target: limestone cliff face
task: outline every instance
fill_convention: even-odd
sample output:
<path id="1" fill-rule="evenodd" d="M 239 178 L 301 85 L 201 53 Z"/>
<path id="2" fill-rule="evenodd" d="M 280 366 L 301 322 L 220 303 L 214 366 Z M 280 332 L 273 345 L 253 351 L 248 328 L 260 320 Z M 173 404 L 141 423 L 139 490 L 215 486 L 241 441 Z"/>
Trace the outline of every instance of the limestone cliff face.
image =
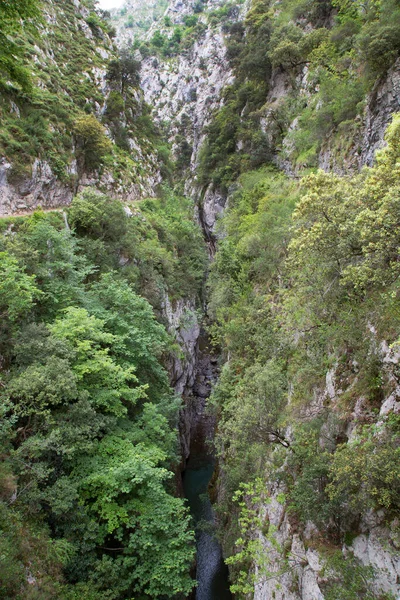
<path id="1" fill-rule="evenodd" d="M 164 60 L 159 57 L 149 57 L 142 61 L 141 84 L 146 102 L 152 106 L 154 120 L 165 128 L 174 156 L 178 161 L 184 151 L 187 156 L 185 176 L 185 193 L 195 199 L 199 210 L 198 218 L 203 227 L 206 238 L 212 240 L 216 221 L 225 206 L 226 198 L 211 186 L 206 189 L 200 189 L 196 183 L 196 173 L 199 161 L 199 153 L 205 139 L 205 128 L 210 122 L 214 113 L 223 103 L 222 93 L 234 80 L 234 75 L 227 58 L 225 38 L 221 25 L 209 25 L 208 14 L 225 3 L 224 0 L 210 0 L 207 4 L 207 11 L 199 16 L 199 22 L 204 25 L 204 31 L 191 47 L 172 59 Z M 165 13 L 175 25 L 183 24 L 184 17 L 193 13 L 196 0 L 172 0 Z M 247 8 L 247 3 L 237 8 L 235 18 L 239 20 L 244 18 Z M 158 23 L 147 34 L 148 39 L 153 33 L 155 28 L 160 28 Z"/>
<path id="2" fill-rule="evenodd" d="M 167 294 L 165 295 L 162 309 L 169 326 L 169 331 L 181 349 L 181 356 L 174 354 L 170 360 L 169 370 L 171 377 L 171 383 L 178 395 L 185 395 L 190 391 L 194 384 L 196 366 L 197 346 L 200 333 L 200 325 L 197 313 L 195 301 L 192 299 L 183 299 L 176 302 L 171 302 Z"/>
<path id="3" fill-rule="evenodd" d="M 57 179 L 50 166 L 46 161 L 35 159 L 31 167 L 31 173 L 19 181 L 14 181 L 10 176 L 13 164 L 4 157 L 0 161 L 0 215 L 14 214 L 31 210 L 39 206 L 48 208 L 52 207 L 67 206 L 72 200 L 73 194 L 73 190 L 70 185 L 64 184 Z M 71 164 L 70 173 L 74 174 L 75 169 L 73 164 Z"/>
<path id="4" fill-rule="evenodd" d="M 351 171 L 358 171 L 365 165 L 372 166 L 376 150 L 382 147 L 385 129 L 391 120 L 392 115 L 400 110 L 400 60 L 398 59 L 385 76 L 376 83 L 372 91 L 367 95 L 363 112 L 347 129 L 346 133 L 342 135 L 340 145 L 331 135 L 324 139 L 318 157 L 318 167 L 326 171 L 331 171 L 341 174 Z M 280 134 L 276 124 L 275 113 L 282 101 L 289 95 L 295 94 L 303 100 L 305 106 L 312 100 L 317 88 L 309 81 L 307 65 L 295 77 L 279 69 L 274 70 L 271 77 L 269 92 L 262 110 L 261 129 L 266 135 L 271 147 L 275 144 Z M 291 134 L 298 128 L 298 117 L 294 117 L 287 132 L 279 143 L 280 150 L 275 156 L 275 161 L 278 167 L 282 169 L 290 176 L 297 176 L 301 175 L 302 164 L 294 164 L 291 154 L 292 150 Z"/>
<path id="5" fill-rule="evenodd" d="M 223 104 L 223 92 L 234 80 L 234 74 L 226 54 L 226 37 L 221 26 L 210 26 L 207 16 L 210 11 L 224 4 L 224 0 L 213 0 L 207 3 L 207 11 L 201 14 L 199 20 L 206 28 L 192 46 L 173 58 L 147 57 L 142 62 L 142 87 L 146 101 L 152 107 L 154 119 L 164 127 L 172 147 L 174 157 L 178 159 L 187 154 L 185 177 L 185 192 L 196 200 L 199 210 L 199 218 L 210 245 L 214 246 L 215 224 L 227 201 L 226 195 L 211 186 L 200 188 L 196 183 L 196 172 L 199 162 L 199 153 L 205 139 L 204 131 L 216 110 Z M 339 148 L 336 141 L 330 136 L 323 140 L 318 159 L 318 166 L 324 170 L 342 173 L 350 170 L 354 171 L 372 163 L 375 151 L 382 145 L 384 132 L 394 112 L 400 110 L 400 64 L 398 60 L 384 78 L 378 81 L 370 94 L 366 97 L 364 112 L 355 121 Z M 269 83 L 269 91 L 260 113 L 260 127 L 267 137 L 271 148 L 277 148 L 274 161 L 289 175 L 300 175 L 301 165 L 295 165 L 291 156 L 291 134 L 298 126 L 298 119 L 294 118 L 282 140 L 276 120 L 276 111 L 287 96 L 295 94 L 306 104 L 311 103 L 316 92 L 315 83 L 310 80 L 307 65 L 294 76 L 280 68 L 272 71 Z M 182 25 L 186 16 L 193 13 L 195 2 L 191 0 L 171 0 L 164 13 L 174 25 Z M 157 29 L 169 36 L 168 30 L 160 20 L 143 36 L 149 40 Z M 234 20 L 243 20 L 251 4 L 247 2 L 238 7 Z"/>
<path id="6" fill-rule="evenodd" d="M 263 600 L 271 598 L 278 600 L 325 600 L 325 591 L 327 582 L 336 580 L 337 576 L 329 567 L 329 551 L 320 549 L 324 544 L 326 532 L 319 530 L 310 520 L 304 527 L 292 518 L 281 498 L 286 492 L 285 485 L 274 483 L 267 476 L 266 485 L 266 495 L 269 501 L 260 506 L 260 516 L 263 522 L 274 528 L 273 540 L 258 530 L 257 535 L 265 552 L 266 564 L 256 566 L 256 584 L 254 590 L 254 600 Z M 388 524 L 383 511 L 370 511 L 362 515 L 359 527 L 359 534 L 341 548 L 344 559 L 353 555 L 361 565 L 374 568 L 373 589 L 378 599 L 381 593 L 391 593 L 395 599 L 400 597 L 400 540 L 398 534 L 398 518 Z M 328 416 L 321 430 L 321 446 L 328 439 L 334 439 L 340 436 L 351 441 L 355 433 L 355 425 L 368 414 L 366 398 L 358 398 L 353 412 L 342 429 L 338 430 L 335 413 L 340 411 L 340 398 L 348 390 L 349 382 L 344 382 L 335 367 L 334 368 L 326 373 L 326 386 L 315 394 L 314 403 L 310 409 L 314 416 L 326 412 L 329 404 Z M 374 340 L 379 347 L 379 353 L 389 379 L 393 381 L 393 391 L 381 402 L 380 417 L 386 416 L 390 411 L 400 414 L 400 390 L 395 373 L 400 357 L 398 352 L 388 347 L 385 341 Z M 377 333 L 371 328 L 372 338 Z"/>
<path id="7" fill-rule="evenodd" d="M 138 176 L 135 181 L 123 182 L 118 179 L 112 171 L 106 171 L 100 177 L 95 173 L 82 173 L 77 186 L 68 182 L 66 183 L 56 175 L 48 161 L 35 158 L 32 164 L 28 166 L 25 175 L 15 177 L 12 172 L 13 164 L 4 157 L 0 158 L 0 216 L 29 213 L 36 208 L 49 209 L 68 206 L 76 193 L 83 191 L 86 187 L 94 187 L 114 197 L 122 196 L 129 202 L 142 198 L 154 196 L 156 187 L 161 183 L 162 178 L 159 168 L 157 158 L 154 154 L 151 158 L 152 163 L 147 162 L 148 172 L 145 176 Z M 76 162 L 72 156 L 67 173 L 73 178 L 77 178 Z M 135 142 L 138 165 L 142 159 L 145 164 L 149 157 L 144 156 L 139 145 Z"/>
<path id="8" fill-rule="evenodd" d="M 204 139 L 204 129 L 211 118 L 213 110 L 220 105 L 222 92 L 233 80 L 233 74 L 228 65 L 224 36 L 220 27 L 207 27 L 204 33 L 185 53 L 167 61 L 154 57 L 146 58 L 142 64 L 142 87 L 145 99 L 152 106 L 154 118 L 160 123 L 164 123 L 175 154 L 178 154 L 179 150 L 176 140 L 178 134 L 182 135 L 191 146 L 190 169 L 193 174 L 197 165 L 198 153 Z M 169 6 L 167 14 L 173 16 L 176 23 L 181 22 L 184 16 L 190 13 L 194 2 L 190 0 L 184 2 L 178 0 Z"/>

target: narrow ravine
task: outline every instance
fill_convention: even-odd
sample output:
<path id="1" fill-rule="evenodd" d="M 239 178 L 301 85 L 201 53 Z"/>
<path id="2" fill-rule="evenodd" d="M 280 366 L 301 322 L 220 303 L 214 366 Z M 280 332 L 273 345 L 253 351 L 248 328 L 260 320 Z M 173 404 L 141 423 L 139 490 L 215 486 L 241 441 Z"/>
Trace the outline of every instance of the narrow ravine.
<path id="1" fill-rule="evenodd" d="M 215 428 L 215 421 L 206 411 L 206 403 L 211 391 L 211 387 L 217 376 L 217 370 L 216 359 L 211 355 L 206 339 L 203 335 L 200 339 L 200 345 L 196 379 L 193 390 L 195 411 L 191 429 L 190 444 L 190 453 L 183 476 L 183 484 L 184 492 L 189 504 L 196 531 L 196 572 L 197 588 L 192 596 L 198 600 L 227 600 L 232 598 L 229 588 L 228 577 L 228 570 L 223 560 L 221 547 L 215 535 L 216 526 L 214 513 L 208 492 L 208 487 L 214 472 L 215 464 L 215 458 L 213 450 L 213 439 Z"/>

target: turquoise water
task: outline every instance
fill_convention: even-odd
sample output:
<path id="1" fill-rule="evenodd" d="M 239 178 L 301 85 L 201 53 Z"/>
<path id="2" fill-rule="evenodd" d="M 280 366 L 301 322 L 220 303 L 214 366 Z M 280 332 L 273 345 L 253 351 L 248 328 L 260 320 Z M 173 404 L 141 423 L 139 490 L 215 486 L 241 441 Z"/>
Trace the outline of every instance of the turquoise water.
<path id="1" fill-rule="evenodd" d="M 214 461 L 210 455 L 190 456 L 187 467 L 183 475 L 183 483 L 185 495 L 188 500 L 192 516 L 195 522 L 196 530 L 197 563 L 196 576 L 198 584 L 196 591 L 196 600 L 229 600 L 233 597 L 229 591 L 228 576 L 228 570 L 223 561 L 221 548 L 214 534 L 214 515 L 212 507 L 207 491 L 214 469 Z"/>

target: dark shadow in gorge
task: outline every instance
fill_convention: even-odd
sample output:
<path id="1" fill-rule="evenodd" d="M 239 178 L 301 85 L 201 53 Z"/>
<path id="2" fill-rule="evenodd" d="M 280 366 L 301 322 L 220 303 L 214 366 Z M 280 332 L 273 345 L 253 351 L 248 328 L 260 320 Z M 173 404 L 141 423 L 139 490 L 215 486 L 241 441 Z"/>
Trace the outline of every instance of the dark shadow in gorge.
<path id="1" fill-rule="evenodd" d="M 197 553 L 196 578 L 198 585 L 193 595 L 196 600 L 230 600 L 232 596 L 229 590 L 228 575 L 228 570 L 223 560 L 221 547 L 215 535 L 216 526 L 214 513 L 208 493 L 208 489 L 215 467 L 215 458 L 213 454 L 213 440 L 215 428 L 215 419 L 205 412 L 207 398 L 210 394 L 212 384 L 216 379 L 218 370 L 216 358 L 210 353 L 206 339 L 203 335 L 200 339 L 196 378 L 191 399 L 193 408 L 190 441 L 190 454 L 182 477 L 185 496 L 188 500 L 196 531 L 196 545 Z"/>

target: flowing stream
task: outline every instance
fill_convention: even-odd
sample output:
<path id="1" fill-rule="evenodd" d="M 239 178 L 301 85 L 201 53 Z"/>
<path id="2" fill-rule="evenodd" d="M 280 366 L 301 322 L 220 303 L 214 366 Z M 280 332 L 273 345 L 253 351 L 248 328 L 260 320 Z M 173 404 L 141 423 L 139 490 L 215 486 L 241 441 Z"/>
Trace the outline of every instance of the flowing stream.
<path id="1" fill-rule="evenodd" d="M 215 536 L 215 517 L 208 493 L 208 487 L 214 471 L 215 461 L 212 450 L 212 439 L 214 434 L 215 424 L 213 418 L 206 414 L 205 410 L 206 398 L 210 395 L 211 383 L 215 377 L 215 369 L 212 358 L 204 348 L 200 355 L 198 366 L 198 374 L 194 389 L 194 397 L 195 415 L 192 422 L 190 442 L 190 453 L 183 476 L 183 486 L 185 495 L 188 500 L 196 531 L 196 542 L 197 556 L 196 573 L 197 587 L 194 597 L 198 600 L 230 600 L 232 596 L 229 590 L 228 575 L 228 570 L 223 560 L 221 547 Z"/>

